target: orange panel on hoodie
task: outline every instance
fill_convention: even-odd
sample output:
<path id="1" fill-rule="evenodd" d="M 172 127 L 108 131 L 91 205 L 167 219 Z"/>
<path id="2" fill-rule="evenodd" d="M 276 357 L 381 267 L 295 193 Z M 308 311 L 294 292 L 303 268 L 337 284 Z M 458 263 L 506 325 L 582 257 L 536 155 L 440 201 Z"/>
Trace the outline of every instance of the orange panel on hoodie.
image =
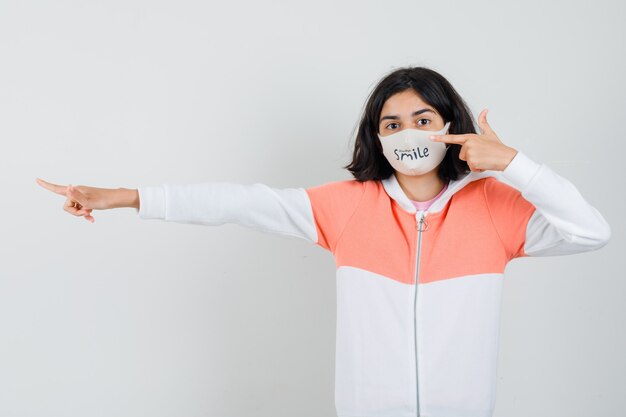
<path id="1" fill-rule="evenodd" d="M 414 283 L 418 233 L 415 214 L 405 210 L 389 197 L 380 181 L 368 181 L 361 183 L 354 181 L 334 182 L 333 192 L 317 192 L 315 187 L 307 190 L 317 221 L 319 244 L 334 253 L 337 267 L 350 266 L 370 271 L 407 284 Z M 484 178 L 470 183 L 452 195 L 443 208 L 436 212 L 429 212 L 426 218 L 427 230 L 422 233 L 419 279 L 420 284 L 446 279 L 484 273 L 502 273 L 510 257 L 506 251 L 492 221 L 492 213 L 499 213 L 506 209 L 512 199 L 521 198 L 518 191 L 491 178 Z M 525 227 L 517 227 L 509 233 L 508 239 L 524 242 Z M 526 222 L 535 208 L 529 203 L 518 204 L 524 199 L 515 201 L 525 212 Z M 489 200 L 485 195 L 485 189 L 489 189 Z M 525 256 L 522 250 L 515 256 Z M 319 201 L 330 198 L 334 201 Z"/>

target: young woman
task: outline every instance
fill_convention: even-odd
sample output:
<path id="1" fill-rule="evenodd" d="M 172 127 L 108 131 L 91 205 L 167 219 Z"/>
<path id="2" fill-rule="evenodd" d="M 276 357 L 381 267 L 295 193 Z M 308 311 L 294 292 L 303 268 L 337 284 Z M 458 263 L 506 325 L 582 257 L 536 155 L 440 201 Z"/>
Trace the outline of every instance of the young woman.
<path id="1" fill-rule="evenodd" d="M 478 117 L 480 133 L 476 133 L 469 108 L 446 79 L 436 72 L 423 67 L 397 69 L 383 78 L 369 96 L 358 129 L 352 162 L 346 167 L 355 178 L 311 187 L 279 189 L 260 184 L 247 185 L 223 182 L 180 185 L 168 184 L 127 189 L 113 189 L 51 184 L 38 179 L 39 185 L 66 197 L 64 210 L 93 222 L 92 210 L 134 206 L 140 218 L 209 225 L 236 223 L 263 231 L 306 239 L 333 253 L 336 263 L 337 304 L 335 402 L 338 416 L 405 417 L 489 417 L 494 411 L 500 302 L 505 265 L 517 257 L 573 254 L 602 248 L 610 238 L 610 227 L 599 212 L 585 200 L 574 186 L 547 166 L 502 143 L 487 121 L 485 108 Z"/>

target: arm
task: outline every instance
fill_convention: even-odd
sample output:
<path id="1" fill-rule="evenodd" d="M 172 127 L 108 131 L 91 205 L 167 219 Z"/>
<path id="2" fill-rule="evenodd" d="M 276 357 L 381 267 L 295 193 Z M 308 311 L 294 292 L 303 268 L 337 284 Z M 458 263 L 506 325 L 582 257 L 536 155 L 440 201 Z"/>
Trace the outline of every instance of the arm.
<path id="1" fill-rule="evenodd" d="M 308 190 L 301 188 L 276 189 L 263 184 L 246 185 L 222 182 L 182 185 L 166 184 L 158 186 L 148 186 L 135 189 L 121 188 L 112 189 L 83 186 L 64 186 L 47 182 L 37 178 L 37 183 L 44 188 L 66 197 L 64 209 L 75 216 L 83 216 L 92 223 L 96 221 L 91 214 L 93 209 L 107 209 L 127 207 L 134 208 L 140 218 L 210 225 L 219 225 L 225 223 L 235 223 L 267 232 L 297 237 L 318 243 L 318 230 L 330 231 L 342 225 L 326 210 L 335 211 L 335 207 L 326 203 L 327 198 L 316 198 L 329 196 L 337 187 L 332 183 L 315 187 Z M 331 215 L 324 218 L 323 227 L 317 222 L 313 214 L 314 205 L 318 213 Z M 315 197 L 312 202 L 307 191 L 314 190 Z"/>
<path id="2" fill-rule="evenodd" d="M 557 174 L 544 164 L 539 164 L 514 149 L 503 144 L 486 121 L 487 108 L 480 113 L 478 120 L 481 134 L 437 135 L 431 137 L 435 141 L 457 144 L 461 145 L 460 159 L 465 160 L 472 171 L 498 171 L 484 181 L 484 194 L 494 227 L 500 238 L 508 259 L 523 256 L 538 256 L 563 255 L 599 249 L 608 243 L 611 233 L 609 225 L 599 212 L 585 200 L 572 183 Z M 503 179 L 512 185 L 498 181 Z"/>
<path id="3" fill-rule="evenodd" d="M 609 242 L 611 234 L 610 226 L 596 208 L 587 202 L 572 183 L 556 173 L 546 165 L 535 162 L 522 153 L 518 152 L 508 165 L 499 175 L 511 185 L 500 182 L 495 178 L 489 178 L 485 183 L 485 197 L 496 229 L 510 258 L 522 256 L 547 256 L 572 254 L 599 249 Z"/>
<path id="4" fill-rule="evenodd" d="M 276 189 L 260 183 L 248 185 L 224 182 L 213 182 L 193 184 L 165 184 L 158 186 L 138 187 L 139 203 L 138 216 L 143 219 L 158 219 L 175 222 L 205 225 L 220 225 L 226 223 L 235 223 L 265 232 L 293 236 L 315 242 L 317 238 L 312 212 L 305 190 L 301 188 Z"/>
<path id="5" fill-rule="evenodd" d="M 364 185 L 353 180 L 332 182 L 308 188 L 291 188 L 279 189 L 258 183 L 249 185 L 226 182 L 215 182 L 181 185 L 169 184 L 139 187 L 137 191 L 140 203 L 137 212 L 141 219 L 159 219 L 167 221 L 205 225 L 220 225 L 226 223 L 234 223 L 265 232 L 298 237 L 316 244 L 327 250 L 333 251 L 335 243 L 359 201 L 364 189 Z"/>

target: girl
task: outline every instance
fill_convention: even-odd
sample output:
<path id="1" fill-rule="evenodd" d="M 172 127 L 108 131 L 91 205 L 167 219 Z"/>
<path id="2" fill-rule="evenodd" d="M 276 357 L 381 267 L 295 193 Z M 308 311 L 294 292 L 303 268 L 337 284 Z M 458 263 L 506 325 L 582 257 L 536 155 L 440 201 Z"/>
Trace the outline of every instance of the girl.
<path id="1" fill-rule="evenodd" d="M 480 133 L 476 133 L 468 106 L 444 77 L 427 67 L 400 68 L 385 76 L 370 94 L 358 127 L 352 162 L 345 167 L 355 178 L 306 188 L 275 189 L 260 183 L 248 185 L 221 182 L 181 185 L 167 184 L 126 189 L 63 186 L 37 180 L 41 186 L 66 197 L 64 210 L 93 222 L 92 210 L 134 206 L 140 218 L 209 225 L 231 222 L 263 231 L 306 239 L 333 253 L 336 264 L 337 303 L 335 404 L 338 417 L 420 417 L 490 417 L 494 412 L 500 300 L 506 263 L 517 257 L 563 255 L 599 249 L 610 240 L 610 227 L 600 213 L 583 198 L 574 185 L 545 166 L 501 142 L 488 123 L 486 109 L 477 117 Z"/>

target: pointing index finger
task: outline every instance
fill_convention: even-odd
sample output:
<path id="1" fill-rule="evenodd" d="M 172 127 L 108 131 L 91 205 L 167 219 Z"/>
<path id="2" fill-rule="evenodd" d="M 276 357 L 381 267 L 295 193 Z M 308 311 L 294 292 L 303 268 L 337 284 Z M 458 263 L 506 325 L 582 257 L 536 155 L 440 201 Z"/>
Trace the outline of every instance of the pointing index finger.
<path id="1" fill-rule="evenodd" d="M 39 178 L 36 178 L 36 181 L 40 186 L 53 192 L 62 195 L 66 195 L 66 191 L 67 187 L 65 186 L 55 184 L 47 182 Z"/>
<path id="2" fill-rule="evenodd" d="M 465 143 L 467 139 L 468 138 L 464 135 L 444 134 L 446 135 L 433 135 L 429 136 L 429 140 L 436 142 L 441 142 L 455 144 L 461 144 L 461 145 Z"/>

